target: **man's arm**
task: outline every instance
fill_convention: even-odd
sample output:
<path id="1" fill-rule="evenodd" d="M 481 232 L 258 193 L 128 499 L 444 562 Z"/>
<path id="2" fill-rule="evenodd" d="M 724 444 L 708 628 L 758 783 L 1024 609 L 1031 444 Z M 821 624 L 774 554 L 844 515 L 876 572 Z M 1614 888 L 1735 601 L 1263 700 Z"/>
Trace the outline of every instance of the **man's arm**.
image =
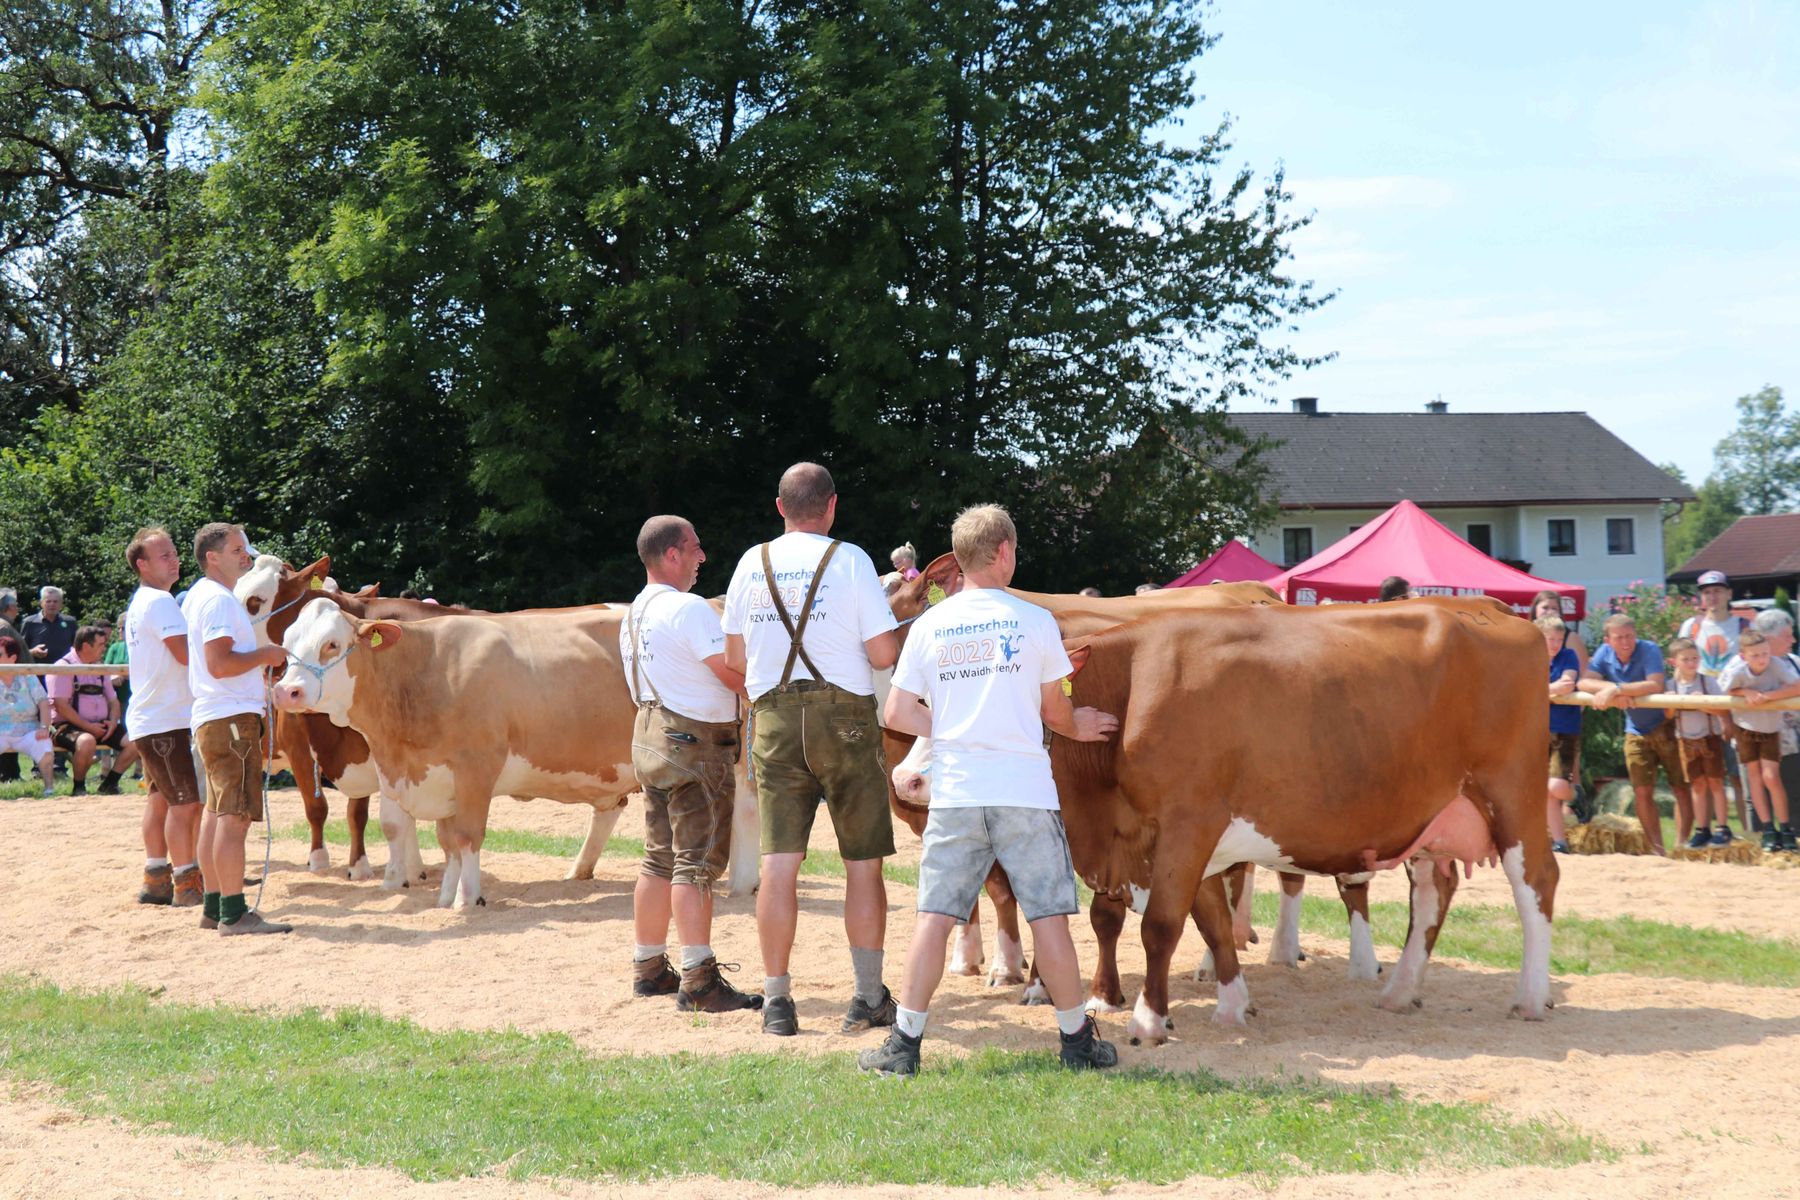
<path id="1" fill-rule="evenodd" d="M 872 669 L 883 670 L 894 666 L 897 660 L 899 649 L 899 642 L 895 631 L 889 630 L 864 641 L 866 653 Z"/>
<path id="2" fill-rule="evenodd" d="M 1569 669 L 1563 673 L 1561 677 L 1549 685 L 1549 696 L 1554 697 L 1568 695 L 1576 689 L 1577 673 L 1576 669 Z"/>
<path id="3" fill-rule="evenodd" d="M 213 677 L 222 679 L 240 676 L 267 666 L 280 667 L 286 664 L 286 652 L 278 646 L 261 647 L 247 652 L 238 652 L 232 649 L 232 639 L 228 636 L 221 636 L 205 643 L 203 649 L 206 668 Z"/>
<path id="4" fill-rule="evenodd" d="M 189 649 L 187 640 L 184 635 L 173 635 L 162 639 L 163 643 L 170 654 L 181 666 L 185 667 L 189 665 Z"/>
<path id="5" fill-rule="evenodd" d="M 916 737 L 929 737 L 931 733 L 931 710 L 924 705 L 920 696 L 896 686 L 890 689 L 884 709 L 882 725 L 896 732 L 911 734 Z"/>
<path id="6" fill-rule="evenodd" d="M 721 653 L 710 656 L 701 660 L 726 688 L 738 694 L 745 694 L 745 676 L 741 670 L 733 669 L 728 660 L 728 654 Z"/>
<path id="7" fill-rule="evenodd" d="M 744 636 L 727 633 L 726 638 L 726 649 L 723 657 L 727 667 L 742 677 L 747 673 L 747 657 Z"/>
<path id="8" fill-rule="evenodd" d="M 1041 716 L 1043 723 L 1055 733 L 1071 740 L 1090 742 L 1107 740 L 1120 726 L 1117 716 L 1090 707 L 1074 708 L 1071 700 L 1062 690 L 1062 680 L 1058 679 L 1041 685 Z"/>

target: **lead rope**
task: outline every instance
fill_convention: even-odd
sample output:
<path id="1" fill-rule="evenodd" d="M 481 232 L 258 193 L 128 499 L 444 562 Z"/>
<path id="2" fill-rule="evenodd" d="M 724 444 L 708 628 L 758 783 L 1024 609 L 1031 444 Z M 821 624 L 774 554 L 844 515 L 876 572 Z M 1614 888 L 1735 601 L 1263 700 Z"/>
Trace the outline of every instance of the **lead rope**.
<path id="1" fill-rule="evenodd" d="M 265 744 L 262 765 L 262 810 L 265 827 L 265 856 L 262 871 L 259 878 L 256 903 L 250 910 L 259 914 L 268 875 L 272 849 L 273 820 L 270 805 L 270 785 L 271 777 L 270 764 L 274 751 L 274 723 L 271 716 L 265 719 Z M 265 695 L 265 714 L 273 714 L 272 680 L 269 675 L 269 669 L 264 669 Z"/>

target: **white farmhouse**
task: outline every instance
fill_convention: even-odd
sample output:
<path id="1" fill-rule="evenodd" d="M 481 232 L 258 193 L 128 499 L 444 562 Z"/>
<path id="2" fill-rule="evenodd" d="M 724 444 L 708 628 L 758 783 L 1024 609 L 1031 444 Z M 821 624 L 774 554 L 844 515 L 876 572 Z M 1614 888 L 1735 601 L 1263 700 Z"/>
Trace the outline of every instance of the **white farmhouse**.
<path id="1" fill-rule="evenodd" d="M 1288 413 L 1233 413 L 1230 419 L 1247 433 L 1276 444 L 1263 455 L 1274 471 L 1272 487 L 1282 508 L 1275 522 L 1249 538 L 1253 550 L 1286 568 L 1344 537 L 1396 502 L 1410 498 L 1476 547 L 1532 574 L 1587 587 L 1590 612 L 1640 581 L 1660 583 L 1664 577 L 1661 504 L 1693 499 L 1692 491 L 1582 412 L 1451 414 L 1440 400 L 1418 413 L 1322 413 L 1315 398 L 1299 398 Z"/>

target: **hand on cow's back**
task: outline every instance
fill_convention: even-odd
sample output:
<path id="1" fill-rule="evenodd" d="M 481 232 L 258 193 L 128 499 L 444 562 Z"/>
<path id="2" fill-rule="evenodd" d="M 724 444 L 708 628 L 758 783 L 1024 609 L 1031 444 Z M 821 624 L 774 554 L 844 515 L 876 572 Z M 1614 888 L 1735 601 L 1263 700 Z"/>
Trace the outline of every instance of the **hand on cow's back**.
<path id="1" fill-rule="evenodd" d="M 1092 707 L 1080 707 L 1073 710 L 1073 733 L 1069 735 L 1076 741 L 1095 742 L 1108 740 L 1120 725 L 1119 717 Z"/>

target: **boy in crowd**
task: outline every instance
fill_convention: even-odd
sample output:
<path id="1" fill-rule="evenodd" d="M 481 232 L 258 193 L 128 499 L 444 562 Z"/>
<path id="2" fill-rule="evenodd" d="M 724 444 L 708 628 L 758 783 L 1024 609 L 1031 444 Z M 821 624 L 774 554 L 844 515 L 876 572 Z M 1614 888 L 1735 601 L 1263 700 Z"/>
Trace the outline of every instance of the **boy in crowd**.
<path id="1" fill-rule="evenodd" d="M 1666 685 L 1664 661 L 1658 646 L 1638 638 L 1634 619 L 1624 614 L 1613 614 L 1604 622 L 1604 644 L 1592 655 L 1579 689 L 1593 694 L 1595 708 L 1625 708 L 1625 760 L 1633 790 L 1636 813 L 1649 845 L 1658 856 L 1664 854 L 1660 817 L 1653 794 L 1657 770 L 1662 768 L 1675 795 L 1678 820 L 1684 832 L 1692 823 L 1691 799 L 1672 727 L 1661 709 L 1638 707 L 1637 697 L 1663 691 Z"/>
<path id="2" fill-rule="evenodd" d="M 1692 790 L 1695 820 L 1693 833 L 1687 844 L 1690 849 L 1729 844 L 1734 838 L 1728 824 L 1728 809 L 1724 786 L 1724 721 L 1718 714 L 1696 710 L 1664 710 L 1674 723 L 1682 764 Z M 1693 640 L 1679 637 L 1669 645 L 1667 659 L 1675 668 L 1669 691 L 1681 695 L 1705 696 L 1722 694 L 1715 681 L 1700 671 L 1701 655 Z M 1709 793 L 1715 825 L 1709 834 L 1706 822 Z"/>
<path id="3" fill-rule="evenodd" d="M 1005 592 L 1016 563 L 1017 533 L 1005 509 L 987 504 L 965 510 L 952 526 L 952 547 L 965 578 L 962 590 L 919 617 L 898 661 L 885 710 L 886 727 L 933 739 L 933 794 L 920 863 L 917 919 L 894 1029 L 883 1046 L 861 1053 L 859 1067 L 885 1075 L 916 1075 L 929 1001 L 944 972 L 947 936 L 958 921 L 966 919 L 995 860 L 1003 867 L 1032 930 L 1037 966 L 1056 1007 L 1063 1064 L 1074 1069 L 1115 1066 L 1118 1054 L 1085 1011 L 1083 984 L 1066 917 L 1077 910 L 1074 876 L 1042 728 L 1079 741 L 1103 741 L 1118 728 L 1118 718 L 1091 708 L 1075 709 L 1061 687 L 1072 668 L 1051 614 Z"/>
<path id="4" fill-rule="evenodd" d="M 1765 635 L 1754 629 L 1746 629 L 1738 637 L 1739 656 L 1727 665 L 1717 681 L 1721 691 L 1744 699 L 1751 707 L 1732 714 L 1739 730 L 1736 738 L 1739 757 L 1746 769 L 1752 805 L 1763 824 L 1762 849 L 1768 851 L 1800 849 L 1790 820 L 1788 798 L 1780 776 L 1782 712 L 1764 707 L 1769 702 L 1800 696 L 1800 673 L 1784 660 L 1775 658 Z"/>

